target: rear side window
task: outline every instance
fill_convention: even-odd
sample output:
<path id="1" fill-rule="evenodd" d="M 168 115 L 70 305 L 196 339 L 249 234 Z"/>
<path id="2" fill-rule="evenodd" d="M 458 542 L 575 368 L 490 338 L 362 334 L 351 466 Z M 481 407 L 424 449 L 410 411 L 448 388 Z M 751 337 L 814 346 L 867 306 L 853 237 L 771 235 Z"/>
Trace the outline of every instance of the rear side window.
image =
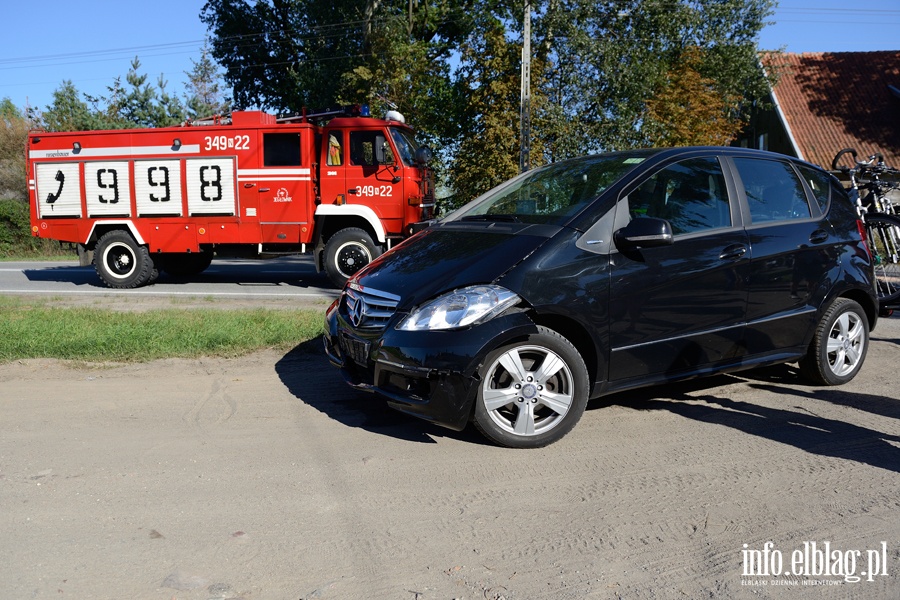
<path id="1" fill-rule="evenodd" d="M 830 198 L 831 186 L 831 178 L 826 174 L 802 165 L 796 166 L 804 179 L 811 189 L 816 200 L 821 209 L 822 213 L 826 212 Z"/>
<path id="2" fill-rule="evenodd" d="M 810 209 L 802 183 L 788 163 L 775 160 L 748 158 L 733 158 L 743 184 L 753 224 L 810 218 L 811 214 Z"/>
<path id="3" fill-rule="evenodd" d="M 713 157 L 685 160 L 666 167 L 644 182 L 628 196 L 629 208 L 632 218 L 637 218 L 642 216 L 660 218 L 668 220 L 675 235 L 722 228 L 731 226 L 731 218 L 726 188 L 719 161 Z"/>

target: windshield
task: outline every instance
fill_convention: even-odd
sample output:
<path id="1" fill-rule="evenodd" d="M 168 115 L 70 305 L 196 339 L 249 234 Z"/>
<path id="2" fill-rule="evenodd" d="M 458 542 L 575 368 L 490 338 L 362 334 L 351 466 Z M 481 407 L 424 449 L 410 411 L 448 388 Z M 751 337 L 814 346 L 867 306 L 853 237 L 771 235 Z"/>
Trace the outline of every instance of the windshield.
<path id="1" fill-rule="evenodd" d="M 530 171 L 492 190 L 447 216 L 446 220 L 475 220 L 562 225 L 597 198 L 602 192 L 650 155 L 649 151 L 637 151 L 584 157 L 553 164 Z"/>
<path id="2" fill-rule="evenodd" d="M 405 166 L 412 166 L 414 163 L 415 154 L 418 147 L 411 132 L 398 127 L 390 127 L 389 129 L 393 140 L 402 161 Z"/>

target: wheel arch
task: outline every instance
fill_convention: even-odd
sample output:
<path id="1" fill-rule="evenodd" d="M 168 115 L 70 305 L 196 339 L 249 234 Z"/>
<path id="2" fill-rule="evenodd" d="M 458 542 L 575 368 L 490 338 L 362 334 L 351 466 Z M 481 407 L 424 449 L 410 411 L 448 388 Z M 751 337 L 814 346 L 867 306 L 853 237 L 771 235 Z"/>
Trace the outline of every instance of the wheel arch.
<path id="1" fill-rule="evenodd" d="M 386 233 L 381 220 L 372 208 L 364 205 L 346 205 L 319 205 L 315 212 L 315 218 L 320 237 L 325 240 L 336 231 L 349 227 L 356 227 L 366 230 L 378 244 L 386 244 Z"/>
<path id="2" fill-rule="evenodd" d="M 324 260 L 323 256 L 325 245 L 330 237 L 340 230 L 351 228 L 359 228 L 366 232 L 375 242 L 383 247 L 386 243 L 386 234 L 382 223 L 375 212 L 370 207 L 362 205 L 318 205 L 315 214 L 315 235 L 313 243 L 314 251 L 313 251 L 316 270 L 320 273 L 324 268 Z"/>
<path id="3" fill-rule="evenodd" d="M 539 313 L 535 311 L 531 311 L 528 316 L 537 326 L 543 326 L 556 332 L 568 340 L 575 348 L 583 359 L 588 372 L 589 380 L 589 397 L 593 397 L 594 386 L 598 379 L 605 378 L 606 374 L 601 367 L 597 345 L 585 327 L 575 319 L 557 314 Z"/>
<path id="4" fill-rule="evenodd" d="M 840 298 L 846 298 L 855 301 L 862 307 L 865 312 L 869 326 L 870 331 L 874 329 L 877 322 L 878 314 L 878 308 L 877 303 L 873 300 L 871 296 L 864 291 L 859 289 L 848 289 L 839 295 Z"/>
<path id="5" fill-rule="evenodd" d="M 128 231 L 138 245 L 146 246 L 148 243 L 143 237 L 138 229 L 131 220 L 105 220 L 94 222 L 84 242 L 84 246 L 89 249 L 94 249 L 98 240 L 111 231 L 119 230 Z"/>

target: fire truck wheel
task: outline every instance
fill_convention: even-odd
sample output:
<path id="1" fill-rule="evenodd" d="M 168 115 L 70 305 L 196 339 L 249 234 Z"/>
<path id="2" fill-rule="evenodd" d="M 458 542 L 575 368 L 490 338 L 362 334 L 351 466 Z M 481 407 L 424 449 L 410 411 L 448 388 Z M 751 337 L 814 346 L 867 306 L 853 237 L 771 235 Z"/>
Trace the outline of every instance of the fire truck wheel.
<path id="1" fill-rule="evenodd" d="M 325 270 L 332 283 L 338 287 L 343 287 L 346 280 L 381 254 L 381 249 L 373 241 L 367 232 L 358 228 L 347 228 L 339 231 L 330 237 L 325 247 Z"/>
<path id="2" fill-rule="evenodd" d="M 155 266 L 146 246 L 139 245 L 128 232 L 117 230 L 106 233 L 101 237 L 96 246 L 94 256 L 94 264 L 97 274 L 106 285 L 112 288 L 126 289 L 139 287 L 148 283 L 152 278 Z"/>
<path id="3" fill-rule="evenodd" d="M 210 265 L 213 258 L 213 251 L 204 251 L 197 253 L 170 253 L 164 254 L 161 260 L 161 269 L 170 275 L 175 276 L 191 276 L 199 274 L 206 270 Z"/>

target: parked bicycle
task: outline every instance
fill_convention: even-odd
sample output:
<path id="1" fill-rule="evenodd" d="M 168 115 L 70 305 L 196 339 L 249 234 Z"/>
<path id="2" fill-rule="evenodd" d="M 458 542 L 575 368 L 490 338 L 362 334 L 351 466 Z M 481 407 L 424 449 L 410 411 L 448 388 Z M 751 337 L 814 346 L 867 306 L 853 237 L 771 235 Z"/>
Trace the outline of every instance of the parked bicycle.
<path id="1" fill-rule="evenodd" d="M 868 245 L 873 257 L 878 295 L 882 308 L 900 308 L 900 215 L 900 204 L 891 198 L 891 192 L 900 188 L 900 171 L 885 166 L 882 155 L 876 154 L 863 161 L 858 161 L 856 149 L 846 148 L 839 151 L 832 161 L 832 169 L 844 173 L 849 177 L 851 185 L 849 191 L 863 222 Z M 848 154 L 852 156 L 855 165 L 851 167 L 837 165 L 841 158 Z M 890 182 L 886 178 L 896 178 Z"/>

